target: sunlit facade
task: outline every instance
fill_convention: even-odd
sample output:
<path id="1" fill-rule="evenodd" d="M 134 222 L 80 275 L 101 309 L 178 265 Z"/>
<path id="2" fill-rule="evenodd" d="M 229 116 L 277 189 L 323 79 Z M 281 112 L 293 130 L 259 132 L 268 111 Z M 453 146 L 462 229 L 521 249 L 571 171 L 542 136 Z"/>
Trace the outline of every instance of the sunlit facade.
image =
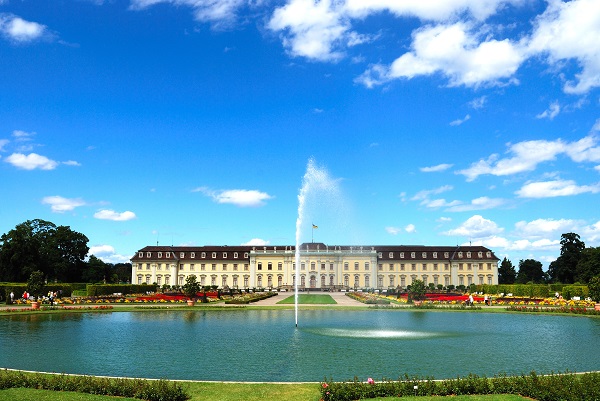
<path id="1" fill-rule="evenodd" d="M 498 284 L 498 259 L 491 250 L 482 246 L 412 246 L 408 245 L 360 246 L 329 246 L 322 243 L 307 243 L 300 246 L 300 266 L 296 265 L 295 246 L 286 245 L 282 246 L 148 246 L 139 250 L 132 259 L 132 283 L 142 283 L 172 286 L 184 285 L 186 277 L 193 274 L 203 286 L 213 285 L 222 288 L 250 288 L 291 289 L 295 286 L 296 269 L 299 268 L 299 287 L 303 289 L 326 290 L 375 289 L 381 290 L 405 288 L 416 279 L 423 280 L 428 285 L 433 284 L 435 288 L 476 284 Z"/>

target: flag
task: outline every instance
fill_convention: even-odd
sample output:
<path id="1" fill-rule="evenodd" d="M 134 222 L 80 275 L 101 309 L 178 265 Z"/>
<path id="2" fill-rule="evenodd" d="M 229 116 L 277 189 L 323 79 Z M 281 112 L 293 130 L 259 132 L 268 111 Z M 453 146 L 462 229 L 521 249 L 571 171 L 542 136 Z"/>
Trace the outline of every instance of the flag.
<path id="1" fill-rule="evenodd" d="M 314 229 L 318 229 L 318 226 L 313 224 L 312 225 L 313 230 Z"/>

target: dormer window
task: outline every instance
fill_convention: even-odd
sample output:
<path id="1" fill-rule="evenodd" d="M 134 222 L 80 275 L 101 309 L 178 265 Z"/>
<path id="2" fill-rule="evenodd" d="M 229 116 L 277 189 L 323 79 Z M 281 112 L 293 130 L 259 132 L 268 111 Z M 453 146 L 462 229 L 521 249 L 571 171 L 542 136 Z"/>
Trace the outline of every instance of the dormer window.
<path id="1" fill-rule="evenodd" d="M 158 252 L 158 258 L 162 258 L 162 252 Z"/>
<path id="2" fill-rule="evenodd" d="M 206 258 L 206 253 L 205 252 L 201 252 L 201 258 Z"/>
<path id="3" fill-rule="evenodd" d="M 478 252 L 478 258 L 482 258 L 483 257 L 483 253 L 482 252 Z"/>
<path id="4" fill-rule="evenodd" d="M 447 252 L 444 253 L 444 258 L 447 258 L 445 259 L 449 258 L 449 253 Z"/>
<path id="5" fill-rule="evenodd" d="M 471 252 L 467 252 L 467 258 L 471 258 Z"/>
<path id="6" fill-rule="evenodd" d="M 415 252 L 411 252 L 411 258 L 415 258 Z"/>
<path id="7" fill-rule="evenodd" d="M 212 257 L 214 260 L 217 256 L 217 253 L 215 252 L 212 253 Z"/>
<path id="8" fill-rule="evenodd" d="M 236 260 L 238 257 L 238 253 L 236 252 L 234 252 L 233 256 Z"/>
<path id="9" fill-rule="evenodd" d="M 378 254 L 378 258 L 382 258 L 383 256 L 382 257 L 382 252 L 379 252 Z"/>
<path id="10" fill-rule="evenodd" d="M 227 258 L 227 254 L 225 251 L 223 254 L 223 258 L 226 259 Z"/>
<path id="11" fill-rule="evenodd" d="M 246 258 L 248 258 L 248 254 L 246 251 L 244 254 L 244 258 L 248 259 Z"/>
<path id="12" fill-rule="evenodd" d="M 426 252 L 422 252 L 422 258 L 425 259 L 427 258 L 427 253 Z"/>
<path id="13" fill-rule="evenodd" d="M 139 252 L 138 255 L 138 257 L 143 258 L 143 252 Z"/>
<path id="14" fill-rule="evenodd" d="M 191 252 L 190 256 L 191 258 L 195 258 L 195 252 Z"/>
<path id="15" fill-rule="evenodd" d="M 433 258 L 437 258 L 437 252 L 433 252 Z"/>
<path id="16" fill-rule="evenodd" d="M 393 258 L 393 252 L 389 252 L 389 257 L 390 259 Z"/>
<path id="17" fill-rule="evenodd" d="M 487 259 L 488 258 L 491 258 L 491 252 L 488 251 L 486 254 Z"/>
<path id="18" fill-rule="evenodd" d="M 171 256 L 170 257 L 170 252 L 166 252 L 165 256 L 167 257 L 165 258 L 170 258 Z"/>
<path id="19" fill-rule="evenodd" d="M 404 258 L 404 252 L 401 252 L 400 254 L 400 258 Z"/>
<path id="20" fill-rule="evenodd" d="M 185 258 L 185 253 L 183 252 L 180 253 L 180 258 Z"/>
<path id="21" fill-rule="evenodd" d="M 151 258 L 151 252 L 147 252 L 146 256 L 147 258 Z"/>
<path id="22" fill-rule="evenodd" d="M 461 258 L 463 257 L 463 253 L 462 252 L 458 252 L 458 257 Z"/>

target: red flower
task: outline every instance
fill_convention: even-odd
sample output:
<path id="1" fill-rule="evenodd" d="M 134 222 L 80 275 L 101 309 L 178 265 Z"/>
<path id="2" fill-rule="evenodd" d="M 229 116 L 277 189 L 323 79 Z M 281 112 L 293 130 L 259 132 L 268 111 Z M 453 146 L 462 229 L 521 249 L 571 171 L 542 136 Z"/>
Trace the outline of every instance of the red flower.
<path id="1" fill-rule="evenodd" d="M 328 388 L 328 384 L 327 383 L 323 383 L 322 386 L 322 388 Z"/>

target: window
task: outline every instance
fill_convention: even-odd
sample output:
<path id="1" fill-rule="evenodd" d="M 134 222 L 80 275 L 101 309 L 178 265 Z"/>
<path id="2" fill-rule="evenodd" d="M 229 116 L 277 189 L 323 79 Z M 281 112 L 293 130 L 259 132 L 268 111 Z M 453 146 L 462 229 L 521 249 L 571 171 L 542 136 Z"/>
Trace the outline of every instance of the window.
<path id="1" fill-rule="evenodd" d="M 449 258 L 449 253 L 447 252 L 444 253 L 444 258 L 447 258 L 445 259 Z"/>
<path id="2" fill-rule="evenodd" d="M 437 252 L 433 252 L 433 258 L 437 258 Z"/>
<path id="3" fill-rule="evenodd" d="M 238 276 L 233 276 L 233 287 L 237 288 L 238 286 Z"/>
<path id="4" fill-rule="evenodd" d="M 282 263 L 283 262 L 278 262 L 278 270 L 281 271 L 283 270 Z"/>
<path id="5" fill-rule="evenodd" d="M 401 287 L 406 287 L 406 278 L 405 276 L 401 276 Z"/>
<path id="6" fill-rule="evenodd" d="M 326 270 L 326 264 L 324 263 L 321 264 L 321 269 L 322 271 Z"/>
<path id="7" fill-rule="evenodd" d="M 179 270 L 183 270 L 184 268 L 184 264 L 179 264 Z"/>
<path id="8" fill-rule="evenodd" d="M 425 259 L 427 258 L 427 253 L 426 252 L 422 252 L 422 258 Z"/>
<path id="9" fill-rule="evenodd" d="M 244 264 L 244 271 L 249 271 L 249 264 Z"/>
<path id="10" fill-rule="evenodd" d="M 301 270 L 305 270 L 305 264 L 303 261 L 301 264 Z"/>
<path id="11" fill-rule="evenodd" d="M 491 263 L 487 263 L 487 270 L 492 270 L 492 264 Z"/>
<path id="12" fill-rule="evenodd" d="M 354 278 L 354 286 L 355 288 L 359 287 L 359 275 L 355 275 Z"/>
<path id="13" fill-rule="evenodd" d="M 357 262 L 354 263 L 354 268 L 355 270 L 359 270 L 359 263 Z"/>
<path id="14" fill-rule="evenodd" d="M 400 258 L 404 258 L 404 252 L 401 252 L 400 254 Z"/>
<path id="15" fill-rule="evenodd" d="M 463 257 L 463 253 L 462 252 L 458 252 L 458 257 L 461 258 Z"/>
<path id="16" fill-rule="evenodd" d="M 444 264 L 444 270 L 447 271 L 449 270 L 449 264 L 445 263 L 447 264 Z"/>
<path id="17" fill-rule="evenodd" d="M 365 262 L 365 270 L 369 270 L 369 266 L 370 268 L 369 263 L 369 262 Z"/>
<path id="18" fill-rule="evenodd" d="M 225 262 L 223 265 L 223 271 L 227 271 L 227 268 L 228 266 Z"/>
<path id="19" fill-rule="evenodd" d="M 316 265 L 315 262 L 311 262 L 311 270 L 315 270 L 316 269 Z"/>
<path id="20" fill-rule="evenodd" d="M 195 258 L 195 252 L 191 252 L 190 256 L 191 258 Z"/>
<path id="21" fill-rule="evenodd" d="M 463 263 L 459 263 L 459 270 L 463 270 Z"/>
<path id="22" fill-rule="evenodd" d="M 227 276 L 222 276 L 222 287 L 226 287 L 227 285 Z"/>
<path id="23" fill-rule="evenodd" d="M 415 258 L 415 252 L 411 252 L 411 258 Z"/>
<path id="24" fill-rule="evenodd" d="M 378 270 L 381 271 L 383 270 L 383 264 L 378 264 Z"/>
<path id="25" fill-rule="evenodd" d="M 212 253 L 212 257 L 214 260 L 217 256 L 217 253 L 215 252 Z"/>
<path id="26" fill-rule="evenodd" d="M 449 286 L 450 280 L 449 282 L 450 278 L 449 276 L 444 276 L 444 280 L 445 284 L 443 284 L 447 287 Z"/>
<path id="27" fill-rule="evenodd" d="M 405 264 L 402 263 L 400 266 L 400 270 L 403 271 L 405 270 Z"/>
<path id="28" fill-rule="evenodd" d="M 467 254 L 467 258 L 471 258 L 471 252 L 467 252 L 466 256 Z"/>
<path id="29" fill-rule="evenodd" d="M 205 271 L 205 264 L 203 263 L 199 266 L 201 266 L 200 269 L 201 271 Z"/>
<path id="30" fill-rule="evenodd" d="M 491 252 L 487 251 L 489 252 L 486 252 L 486 256 L 487 258 L 491 258 Z"/>
<path id="31" fill-rule="evenodd" d="M 244 276 L 244 287 L 246 287 L 246 289 L 249 285 L 249 278 L 248 276 Z"/>
<path id="32" fill-rule="evenodd" d="M 248 256 L 248 253 L 246 253 L 248 252 L 244 253 L 244 258 L 246 258 L 247 260 Z"/>
<path id="33" fill-rule="evenodd" d="M 162 264 L 160 263 L 158 264 L 157 265 L 157 270 L 161 270 L 162 268 Z"/>
<path id="34" fill-rule="evenodd" d="M 212 277 L 211 275 L 211 285 L 216 285 L 216 280 L 217 276 L 213 275 Z"/>
<path id="35" fill-rule="evenodd" d="M 139 252 L 138 255 L 138 257 L 143 258 L 143 252 Z"/>
<path id="36" fill-rule="evenodd" d="M 395 276 L 391 275 L 389 277 L 389 285 L 390 287 L 394 287 L 395 283 L 394 285 L 394 277 Z"/>
<path id="37" fill-rule="evenodd" d="M 436 274 L 434 277 L 434 285 L 437 286 L 438 284 L 438 277 Z"/>
<path id="38" fill-rule="evenodd" d="M 281 287 L 283 283 L 283 276 L 279 275 L 278 276 L 278 287 Z"/>
<path id="39" fill-rule="evenodd" d="M 438 270 L 438 265 L 439 264 L 435 263 L 433 265 L 433 270 L 436 271 Z"/>
<path id="40" fill-rule="evenodd" d="M 165 252 L 165 257 L 168 258 L 172 257 L 171 256 L 171 252 L 167 252 L 166 254 Z"/>
<path id="41" fill-rule="evenodd" d="M 427 265 L 428 264 L 424 263 L 422 265 L 422 270 L 426 271 L 427 269 Z"/>
<path id="42" fill-rule="evenodd" d="M 180 258 L 185 258 L 185 253 L 183 252 L 180 253 Z"/>
<path id="43" fill-rule="evenodd" d="M 467 263 L 467 270 L 470 270 L 468 271 L 472 270 L 472 264 L 471 263 Z"/>
<path id="44" fill-rule="evenodd" d="M 204 252 L 201 253 L 201 258 L 206 258 L 206 253 Z"/>
<path id="45" fill-rule="evenodd" d="M 349 266 L 348 262 L 345 262 L 344 265 L 344 270 L 349 270 Z"/>
<path id="46" fill-rule="evenodd" d="M 147 258 L 151 258 L 151 252 L 147 252 L 146 256 Z"/>
<path id="47" fill-rule="evenodd" d="M 142 284 L 142 276 L 138 276 L 138 284 Z"/>
<path id="48" fill-rule="evenodd" d="M 381 276 L 378 276 L 378 286 L 379 288 L 383 287 L 383 276 L 379 275 Z"/>
<path id="49" fill-rule="evenodd" d="M 194 271 L 194 264 L 190 264 L 190 271 Z"/>
<path id="50" fill-rule="evenodd" d="M 393 252 L 389 252 L 389 257 L 390 259 L 393 258 Z"/>
<path id="51" fill-rule="evenodd" d="M 211 265 L 212 271 L 216 271 L 216 264 L 213 264 Z"/>
<path id="52" fill-rule="evenodd" d="M 157 285 L 161 285 L 162 280 L 162 276 L 158 275 L 160 276 L 157 276 L 157 280 L 156 281 Z"/>
<path id="53" fill-rule="evenodd" d="M 389 265 L 389 271 L 393 271 L 394 269 L 394 265 L 395 264 L 391 263 Z"/>
<path id="54" fill-rule="evenodd" d="M 262 262 L 259 262 L 257 265 L 257 270 L 262 270 Z"/>
<path id="55" fill-rule="evenodd" d="M 365 275 L 365 287 L 369 287 L 370 286 L 370 282 L 368 274 L 366 277 Z"/>
<path id="56" fill-rule="evenodd" d="M 168 276 L 165 276 L 165 283 L 166 285 L 170 285 L 170 276 L 166 275 Z"/>
<path id="57" fill-rule="evenodd" d="M 478 252 L 478 258 L 482 258 L 483 257 L 483 253 L 481 252 L 482 251 Z"/>
<path id="58" fill-rule="evenodd" d="M 382 258 L 382 252 L 379 252 L 378 254 L 378 258 Z"/>
<path id="59" fill-rule="evenodd" d="M 271 271 L 273 267 L 272 264 L 272 262 L 268 262 L 268 263 L 267 267 L 269 271 Z"/>
<path id="60" fill-rule="evenodd" d="M 162 252 L 158 252 L 158 258 L 162 258 Z"/>
<path id="61" fill-rule="evenodd" d="M 330 263 L 330 270 L 333 271 L 334 269 L 334 264 L 332 263 Z"/>
<path id="62" fill-rule="evenodd" d="M 223 258 L 226 259 L 227 258 L 227 254 L 225 251 L 223 254 Z"/>
<path id="63" fill-rule="evenodd" d="M 416 264 L 411 264 L 411 269 L 412 271 L 416 271 Z"/>
<path id="64" fill-rule="evenodd" d="M 233 269 L 234 271 L 238 271 L 238 264 L 233 264 Z"/>
<path id="65" fill-rule="evenodd" d="M 349 277 L 350 276 L 346 275 L 344 277 L 344 286 L 347 287 L 349 286 Z"/>
<path id="66" fill-rule="evenodd" d="M 150 270 L 150 265 L 148 262 L 146 265 L 146 270 Z"/>
<path id="67" fill-rule="evenodd" d="M 233 256 L 235 260 L 236 259 L 238 258 L 238 252 L 234 252 Z"/>

